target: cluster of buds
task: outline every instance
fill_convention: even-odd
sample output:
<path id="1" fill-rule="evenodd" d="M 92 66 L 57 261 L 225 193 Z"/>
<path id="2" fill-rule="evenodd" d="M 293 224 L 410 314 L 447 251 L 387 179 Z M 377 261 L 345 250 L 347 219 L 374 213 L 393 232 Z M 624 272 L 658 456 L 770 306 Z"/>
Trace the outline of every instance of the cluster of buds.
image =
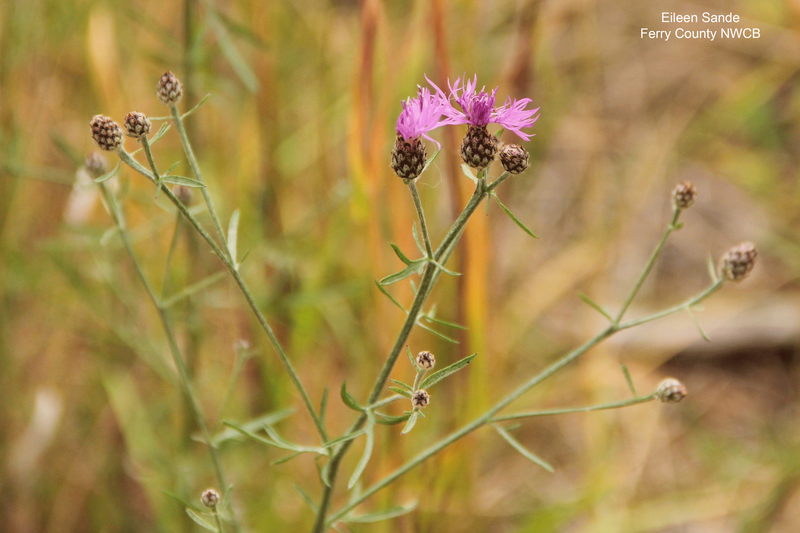
<path id="1" fill-rule="evenodd" d="M 656 396 L 661 402 L 668 403 L 675 403 L 679 402 L 688 395 L 686 387 L 679 381 L 673 378 L 667 378 L 660 383 L 656 391 Z"/>

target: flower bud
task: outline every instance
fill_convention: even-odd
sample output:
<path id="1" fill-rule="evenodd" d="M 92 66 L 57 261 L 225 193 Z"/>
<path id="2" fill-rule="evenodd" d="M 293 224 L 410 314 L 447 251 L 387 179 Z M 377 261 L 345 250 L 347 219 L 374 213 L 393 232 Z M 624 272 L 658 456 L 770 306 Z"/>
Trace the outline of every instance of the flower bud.
<path id="1" fill-rule="evenodd" d="M 100 148 L 107 151 L 115 151 L 122 146 L 122 131 L 118 124 L 108 117 L 101 115 L 95 115 L 90 124 L 93 138 Z"/>
<path id="2" fill-rule="evenodd" d="M 488 132 L 486 126 L 478 126 L 470 125 L 467 134 L 463 139 L 460 153 L 463 161 L 469 166 L 477 169 L 481 169 L 485 168 L 494 160 L 498 150 L 498 139 L 493 135 Z"/>
<path id="3" fill-rule="evenodd" d="M 135 138 L 139 138 L 149 134 L 151 127 L 150 121 L 145 114 L 134 111 L 126 115 L 124 124 L 128 135 Z"/>
<path id="4" fill-rule="evenodd" d="M 415 138 L 407 140 L 401 135 L 397 134 L 395 145 L 392 155 L 391 167 L 397 175 L 405 180 L 409 180 L 417 178 L 421 173 L 425 165 L 427 157 L 425 147 L 419 138 Z"/>
<path id="5" fill-rule="evenodd" d="M 758 254 L 754 245 L 750 242 L 743 242 L 727 251 L 721 260 L 719 268 L 722 276 L 727 280 L 737 282 L 746 278 L 754 268 L 756 258 Z"/>
<path id="6" fill-rule="evenodd" d="M 109 167 L 105 158 L 99 152 L 89 152 L 85 159 L 84 166 L 86 170 L 93 178 L 97 178 L 109 172 Z"/>
<path id="7" fill-rule="evenodd" d="M 193 194 L 191 188 L 181 185 L 176 185 L 172 190 L 173 193 L 184 206 L 187 206 L 191 204 Z"/>
<path id="8" fill-rule="evenodd" d="M 420 389 L 413 393 L 411 400 L 413 408 L 423 408 L 427 406 L 430 400 L 430 396 L 424 389 Z"/>
<path id="9" fill-rule="evenodd" d="M 428 370 L 432 369 L 435 365 L 435 357 L 431 352 L 423 351 L 418 354 L 416 361 L 418 366 L 423 369 Z"/>
<path id="10" fill-rule="evenodd" d="M 676 208 L 681 209 L 687 209 L 693 204 L 697 196 L 697 192 L 692 183 L 687 181 L 677 185 L 673 192 L 673 203 Z"/>
<path id="11" fill-rule="evenodd" d="M 668 402 L 675 403 L 679 402 L 688 395 L 686 387 L 676 379 L 672 378 L 668 378 L 661 382 L 657 389 L 656 396 L 661 402 Z"/>
<path id="12" fill-rule="evenodd" d="M 217 491 L 212 488 L 209 488 L 204 491 L 201 496 L 201 501 L 203 505 L 209 508 L 215 508 L 218 504 L 220 500 L 220 495 Z"/>
<path id="13" fill-rule="evenodd" d="M 506 144 L 500 151 L 500 158 L 503 169 L 512 174 L 518 174 L 522 172 L 528 167 L 529 155 L 527 151 L 521 146 L 513 144 Z"/>
<path id="14" fill-rule="evenodd" d="M 160 79 L 157 85 L 157 94 L 160 101 L 166 105 L 173 106 L 179 102 L 182 96 L 182 89 L 181 84 L 177 77 L 168 70 Z"/>

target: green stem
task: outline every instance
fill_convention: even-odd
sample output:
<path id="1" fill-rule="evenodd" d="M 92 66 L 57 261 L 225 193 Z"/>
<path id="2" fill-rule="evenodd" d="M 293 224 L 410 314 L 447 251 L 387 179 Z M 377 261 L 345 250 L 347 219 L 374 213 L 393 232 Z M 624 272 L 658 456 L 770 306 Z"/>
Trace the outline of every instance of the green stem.
<path id="1" fill-rule="evenodd" d="M 416 184 L 416 180 L 408 180 L 408 186 L 412 196 L 419 220 L 425 246 L 428 258 L 432 259 L 434 254 L 433 253 L 430 239 L 421 201 Z"/>
<path id="2" fill-rule="evenodd" d="M 288 358 L 276 336 L 258 307 L 252 294 L 241 276 L 230 259 L 221 249 L 199 222 L 177 198 L 168 187 L 164 187 L 164 191 L 167 196 L 194 228 L 208 244 L 230 273 L 244 296 L 262 328 L 265 332 L 283 365 L 289 374 L 291 380 L 301 396 L 306 407 L 314 422 L 323 443 L 328 440 L 321 422 L 318 417 L 308 394 L 291 362 Z M 122 161 L 141 174 L 148 178 L 151 182 L 155 183 L 154 175 L 123 150 L 117 152 Z"/>
<path id="3" fill-rule="evenodd" d="M 615 324 L 619 324 L 622 318 L 636 296 L 645 280 L 649 274 L 658 256 L 671 232 L 676 229 L 676 225 L 681 212 L 679 208 L 675 207 L 672 218 L 656 248 L 650 256 L 649 260 L 631 292 L 622 307 L 614 322 Z"/>
<path id="4" fill-rule="evenodd" d="M 654 393 L 644 397 L 639 397 L 627 400 L 585 407 L 555 409 L 518 413 L 494 417 L 489 420 L 489 423 L 527 418 L 585 412 L 621 408 L 651 401 L 656 398 L 656 394 Z"/>
<path id="5" fill-rule="evenodd" d="M 190 382 L 188 371 L 174 335 L 165 310 L 161 304 L 152 286 L 149 282 L 134 252 L 128 236 L 127 227 L 122 213 L 114 197 L 108 190 L 104 183 L 99 185 L 119 231 L 122 242 L 134 266 L 135 270 L 153 305 L 156 309 L 165 332 L 173 359 L 178 371 L 181 385 L 206 444 L 216 476 L 221 487 L 228 487 L 215 448 L 211 443 L 211 437 Z"/>
<path id="6" fill-rule="evenodd" d="M 157 171 L 155 161 L 151 150 L 151 146 L 149 140 L 145 134 L 140 139 L 144 151 L 149 164 L 152 170 L 155 181 L 157 186 L 155 198 L 159 198 L 158 197 L 163 185 L 162 178 Z"/>
<path id="7" fill-rule="evenodd" d="M 180 231 L 181 219 L 180 213 L 176 217 L 176 221 L 168 253 L 162 285 L 161 297 L 162 303 L 167 297 L 167 292 L 169 283 L 171 263 L 177 246 Z"/>
<path id="8" fill-rule="evenodd" d="M 687 309 L 698 304 L 719 290 L 724 283 L 724 279 L 719 279 L 701 293 L 689 299 L 683 303 L 646 317 L 629 321 L 618 325 L 616 329 L 622 330 L 637 326 Z"/>
<path id="9" fill-rule="evenodd" d="M 175 124 L 188 161 L 193 173 L 197 180 L 204 183 L 203 177 L 187 135 L 182 118 L 176 106 L 172 105 L 170 109 Z M 201 189 L 206 204 L 222 243 L 227 258 L 233 263 L 234 259 L 230 255 L 227 245 L 227 241 L 209 193 L 206 187 Z"/>
<path id="10" fill-rule="evenodd" d="M 216 509 L 217 508 L 214 508 L 213 513 L 217 527 L 218 531 L 218 533 L 224 533 L 224 532 L 221 520 L 219 514 Z"/>

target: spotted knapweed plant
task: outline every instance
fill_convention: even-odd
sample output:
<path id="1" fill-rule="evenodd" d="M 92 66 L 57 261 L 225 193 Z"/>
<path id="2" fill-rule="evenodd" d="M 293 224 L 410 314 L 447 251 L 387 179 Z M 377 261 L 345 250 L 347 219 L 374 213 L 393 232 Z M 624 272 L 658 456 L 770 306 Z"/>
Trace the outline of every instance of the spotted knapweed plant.
<path id="1" fill-rule="evenodd" d="M 465 368 L 476 354 L 434 372 L 436 357 L 427 350 L 413 356 L 406 342 L 416 325 L 443 336 L 432 327 L 454 327 L 423 308 L 441 274 L 459 275 L 445 268 L 468 222 L 483 201 L 495 200 L 507 215 L 531 237 L 537 237 L 501 203 L 495 192 L 507 179 L 528 169 L 529 154 L 521 145 L 503 144 L 487 128 L 493 123 L 529 142 L 539 109 L 529 109 L 530 99 L 509 100 L 497 107 L 496 91 L 477 90 L 477 79 L 460 78 L 448 85 L 449 95 L 432 83 L 404 102 L 396 124 L 397 136 L 391 156 L 391 167 L 408 189 L 417 213 L 419 229 L 414 225 L 413 234 L 420 256 L 414 260 L 392 243 L 393 250 L 406 267 L 378 282 L 376 287 L 407 315 L 368 397 L 362 403 L 349 394 L 343 382 L 340 391 L 341 401 L 355 413 L 353 423 L 343 435 L 329 435 L 326 429 L 327 388 L 317 410 L 294 367 L 260 309 L 240 271 L 240 259 L 237 254 L 238 210 L 232 214 L 226 233 L 219 219 L 185 129 L 184 120 L 202 104 L 182 114 L 177 108 L 182 96 L 181 82 L 169 71 L 158 80 L 157 97 L 170 109 L 170 116 L 149 118 L 138 111 L 127 114 L 121 127 L 110 118 L 98 114 L 91 121 L 92 136 L 100 148 L 118 155 L 119 163 L 110 172 L 104 159 L 94 152 L 86 158 L 86 169 L 100 188 L 118 234 L 151 303 L 158 312 L 184 395 L 205 442 L 218 487 L 202 492 L 201 501 L 207 512 L 186 508 L 191 518 L 210 531 L 239 531 L 243 528 L 231 502 L 232 493 L 216 450 L 221 438 L 213 436 L 193 389 L 185 359 L 176 340 L 168 308 L 178 298 L 185 297 L 207 286 L 202 281 L 171 295 L 157 293 L 133 250 L 122 206 L 115 191 L 106 184 L 124 163 L 153 183 L 156 199 L 162 192 L 218 258 L 237 285 L 293 383 L 318 434 L 318 442 L 299 444 L 286 440 L 276 431 L 274 418 L 239 424 L 228 421 L 226 433 L 249 438 L 289 453 L 277 462 L 286 462 L 301 454 L 313 454 L 319 468 L 321 498 L 300 493 L 315 515 L 312 532 L 319 533 L 352 522 L 367 522 L 389 519 L 413 510 L 414 504 L 370 513 L 357 513 L 361 503 L 458 440 L 487 425 L 527 459 L 548 471 L 553 468 L 516 439 L 506 423 L 542 416 L 625 407 L 650 401 L 679 402 L 688 392 L 678 380 L 667 378 L 652 393 L 640 397 L 626 368 L 622 367 L 633 397 L 621 401 L 599 405 L 503 414 L 505 409 L 536 386 L 613 334 L 682 311 L 688 313 L 700 328 L 691 310 L 729 282 L 739 282 L 751 273 L 757 253 L 753 245 L 745 242 L 729 250 L 716 265 L 709 260 L 710 286 L 682 303 L 645 317 L 625 320 L 625 314 L 652 268 L 669 235 L 683 226 L 679 215 L 694 204 L 697 194 L 691 182 L 678 185 L 672 195 L 673 216 L 631 291 L 615 314 L 581 294 L 583 300 L 606 318 L 609 324 L 592 338 L 524 381 L 479 417 L 435 442 L 421 443 L 418 454 L 363 491 L 353 491 L 369 463 L 376 431 L 383 425 L 405 424 L 397 438 L 414 438 L 408 435 L 428 409 L 437 408 L 429 390 L 442 380 Z M 427 134 L 436 128 L 469 125 L 460 148 L 464 174 L 475 184 L 474 193 L 438 245 L 434 247 L 415 183 L 443 148 Z M 151 148 L 174 124 L 194 177 L 170 175 L 172 169 L 160 170 Z M 354 441 L 364 439 L 364 451 L 354 471 L 345 473 L 350 498 L 338 509 L 332 509 L 344 458 Z M 417 276 L 412 304 L 407 308 L 391 295 L 386 286 Z M 208 232 L 188 207 L 191 189 L 200 190 L 214 228 Z M 404 351 L 416 376 L 411 384 L 389 378 Z M 125 135 L 137 139 L 147 164 L 142 164 L 122 146 Z M 395 402 L 405 402 L 407 409 L 402 417 L 386 414 L 384 408 Z M 503 172 L 492 179 L 490 166 L 499 157 Z M 438 150 L 428 158 L 424 139 L 436 144 Z M 152 121 L 164 123 L 152 137 Z"/>

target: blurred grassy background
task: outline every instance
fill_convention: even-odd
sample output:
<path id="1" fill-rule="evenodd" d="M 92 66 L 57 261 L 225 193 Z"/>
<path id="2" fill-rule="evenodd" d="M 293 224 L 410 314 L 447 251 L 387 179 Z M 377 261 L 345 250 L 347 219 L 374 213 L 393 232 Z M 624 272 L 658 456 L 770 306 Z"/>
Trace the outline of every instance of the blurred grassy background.
<path id="1" fill-rule="evenodd" d="M 713 342 L 704 343 L 687 316 L 678 316 L 619 335 L 525 397 L 516 408 L 589 404 L 628 397 L 619 363 L 627 364 L 640 391 L 650 391 L 667 374 L 686 382 L 691 396 L 677 407 L 649 404 L 620 411 L 572 415 L 524 423 L 518 439 L 557 467 L 554 475 L 534 467 L 489 431 L 475 433 L 369 501 L 367 510 L 420 499 L 418 511 L 392 522 L 352 527 L 357 532 L 796 532 L 800 521 L 800 439 L 797 389 L 800 318 L 800 2 L 775 0 L 707 1 L 696 5 L 669 0 L 324 1 L 320 0 L 125 2 L 78 0 L 5 0 L 0 7 L 0 296 L 0 530 L 19 532 L 196 531 L 171 493 L 194 502 L 214 477 L 182 402 L 157 318 L 143 294 L 97 194 L 75 171 L 92 144 L 87 123 L 98 112 L 121 120 L 127 110 L 167 114 L 154 95 L 157 78 L 169 68 L 185 82 L 184 110 L 211 92 L 210 101 L 187 122 L 218 209 L 226 220 L 234 209 L 242 210 L 239 250 L 251 250 L 242 270 L 317 402 L 326 384 L 335 392 L 345 378 L 352 394 L 364 399 L 403 319 L 372 282 L 401 267 L 386 243 L 391 240 L 411 252 L 413 207 L 406 189 L 387 166 L 399 104 L 427 74 L 436 82 L 473 72 L 502 96 L 531 97 L 542 110 L 531 142 L 532 168 L 503 187 L 500 198 L 542 238 L 533 242 L 495 207 L 474 217 L 451 267 L 465 276 L 443 279 L 433 296 L 441 317 L 470 327 L 456 347 L 420 330 L 411 336 L 411 350 L 431 349 L 441 365 L 479 351 L 470 369 L 436 389 L 427 418 L 402 439 L 397 426 L 382 429 L 365 480 L 376 481 L 422 446 L 470 418 L 560 354 L 600 330 L 604 320 L 575 296 L 579 290 L 616 310 L 669 219 L 669 193 L 676 182 L 691 179 L 701 193 L 630 312 L 631 317 L 678 302 L 707 284 L 705 261 L 744 239 L 758 243 L 760 259 L 752 278 L 713 297 L 698 316 Z M 226 279 L 173 310 L 208 421 L 245 420 L 300 403 L 236 288 Z M 270 467 L 281 454 L 253 443 L 227 443 L 221 451 L 243 522 L 253 531 L 306 531 L 312 518 L 292 484 L 318 498 L 317 472 L 310 458 Z M 126 210 L 149 275 L 159 287 L 176 218 L 152 200 L 152 188 L 127 170 L 116 180 L 127 196 Z M 447 150 L 419 185 L 436 241 L 467 199 L 472 184 L 461 176 L 456 150 L 462 131 L 439 132 Z M 760 40 L 640 41 L 639 27 L 661 29 L 660 12 L 698 13 L 733 11 L 762 32 Z M 221 268 L 202 242 L 181 226 L 170 282 L 175 291 Z M 235 365 L 233 343 L 241 338 L 253 346 L 226 410 L 220 411 Z M 301 408 L 279 428 L 295 440 L 315 442 L 313 429 Z M 184 157 L 172 131 L 155 149 L 162 168 Z M 332 395 L 328 425 L 336 435 L 350 425 L 353 415 Z M 399 283 L 390 290 L 403 303 L 411 301 L 411 287 Z M 363 444 L 357 444 L 343 471 L 350 472 Z M 402 360 L 394 377 L 412 379 Z"/>

